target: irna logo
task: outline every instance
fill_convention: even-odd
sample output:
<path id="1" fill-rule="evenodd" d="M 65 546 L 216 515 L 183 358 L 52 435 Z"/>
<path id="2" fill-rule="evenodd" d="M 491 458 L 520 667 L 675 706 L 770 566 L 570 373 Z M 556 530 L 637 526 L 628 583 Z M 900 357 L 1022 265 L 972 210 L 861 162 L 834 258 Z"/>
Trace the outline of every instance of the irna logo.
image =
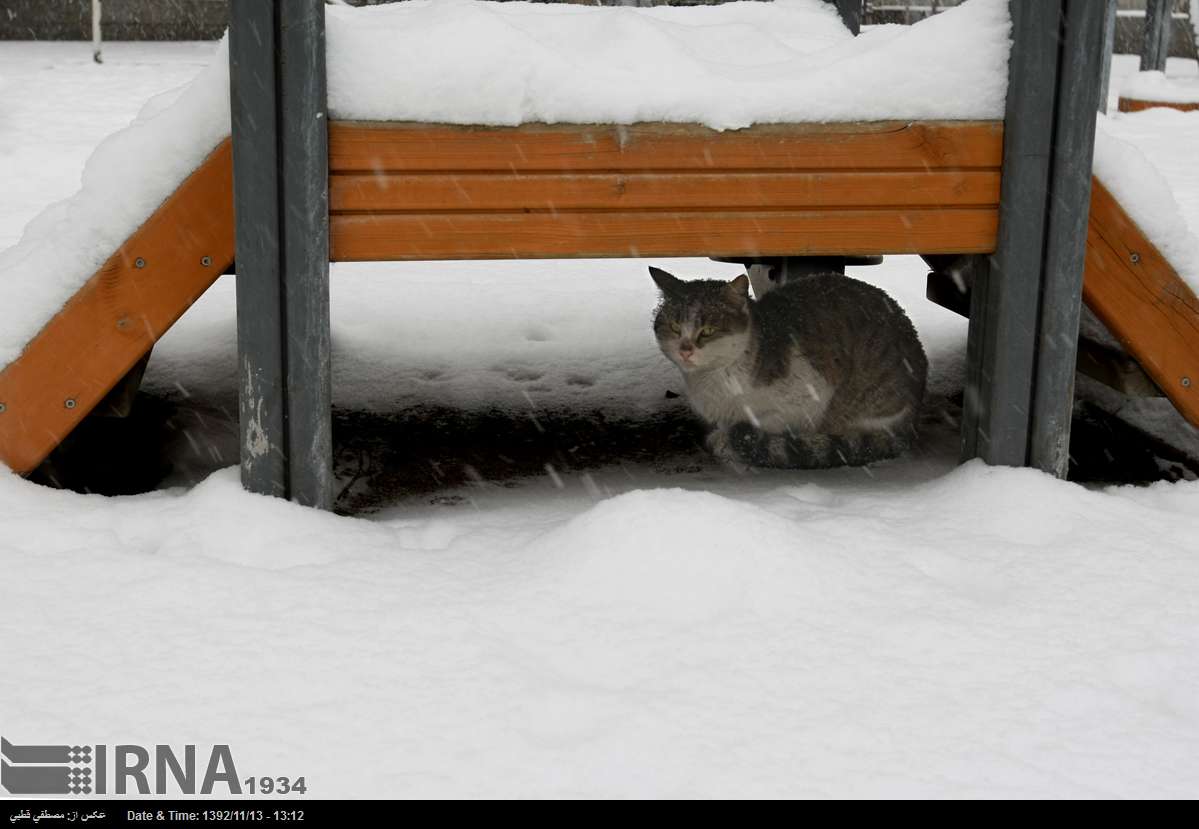
<path id="1" fill-rule="evenodd" d="M 167 794 L 200 795 L 218 794 L 241 795 L 242 790 L 229 746 L 224 744 L 212 745 L 205 755 L 197 755 L 196 745 L 186 745 L 180 754 L 169 745 L 156 745 L 151 748 L 138 745 L 15 745 L 0 737 L 0 784 L 11 795 Z"/>

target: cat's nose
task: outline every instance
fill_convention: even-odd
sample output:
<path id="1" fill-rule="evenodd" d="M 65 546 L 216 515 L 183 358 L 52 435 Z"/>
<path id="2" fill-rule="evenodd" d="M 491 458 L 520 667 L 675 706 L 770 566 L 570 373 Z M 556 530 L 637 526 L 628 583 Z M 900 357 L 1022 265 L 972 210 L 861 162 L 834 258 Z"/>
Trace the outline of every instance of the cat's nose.
<path id="1" fill-rule="evenodd" d="M 694 353 L 694 346 L 689 342 L 684 341 L 679 344 L 678 352 L 681 358 L 689 360 Z"/>

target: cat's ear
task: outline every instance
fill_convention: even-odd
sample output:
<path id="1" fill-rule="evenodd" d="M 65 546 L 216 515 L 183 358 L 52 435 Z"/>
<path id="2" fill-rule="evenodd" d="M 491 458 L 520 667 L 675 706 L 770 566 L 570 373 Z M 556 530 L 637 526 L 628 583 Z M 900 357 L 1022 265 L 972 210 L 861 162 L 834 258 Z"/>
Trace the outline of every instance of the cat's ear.
<path id="1" fill-rule="evenodd" d="M 749 279 L 747 274 L 742 274 L 729 282 L 726 286 L 726 293 L 731 300 L 741 303 L 748 302 L 749 296 Z"/>
<path id="2" fill-rule="evenodd" d="M 664 294 L 668 294 L 677 293 L 683 284 L 682 281 L 669 273 L 659 268 L 649 266 L 648 270 L 654 282 Z"/>

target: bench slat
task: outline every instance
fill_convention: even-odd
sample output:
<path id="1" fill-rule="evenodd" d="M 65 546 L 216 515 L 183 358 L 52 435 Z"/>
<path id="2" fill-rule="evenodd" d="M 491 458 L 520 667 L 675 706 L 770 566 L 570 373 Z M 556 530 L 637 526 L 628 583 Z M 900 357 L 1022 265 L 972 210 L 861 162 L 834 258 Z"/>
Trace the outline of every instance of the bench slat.
<path id="1" fill-rule="evenodd" d="M 997 210 L 985 208 L 923 209 L 910 208 L 901 210 L 856 209 L 812 211 L 495 213 L 381 214 L 336 214 L 331 217 L 331 258 L 335 261 L 521 258 L 571 258 L 653 256 L 824 255 L 906 253 L 986 253 L 994 250 L 997 227 Z"/>
<path id="2" fill-rule="evenodd" d="M 929 207 L 994 206 L 998 204 L 1000 175 L 997 171 L 938 171 L 930 172 L 801 173 L 567 174 L 345 174 L 330 177 L 330 208 L 332 212 L 409 212 L 553 209 L 746 209 L 849 207 Z"/>
<path id="3" fill-rule="evenodd" d="M 547 171 L 584 172 L 588 171 L 865 170 L 999 169 L 1002 158 L 1002 124 L 998 122 L 923 122 L 763 125 L 738 130 L 718 131 L 694 125 L 643 124 L 624 127 L 607 125 L 530 125 L 490 128 L 441 125 L 332 122 L 329 135 L 330 171 L 375 173 L 426 171 Z"/>

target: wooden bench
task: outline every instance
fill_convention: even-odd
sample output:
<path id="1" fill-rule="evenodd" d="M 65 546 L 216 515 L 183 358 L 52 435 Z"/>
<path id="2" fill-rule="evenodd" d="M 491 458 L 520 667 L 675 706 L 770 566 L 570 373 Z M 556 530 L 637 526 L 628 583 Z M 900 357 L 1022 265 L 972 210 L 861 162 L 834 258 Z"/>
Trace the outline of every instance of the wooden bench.
<path id="1" fill-rule="evenodd" d="M 360 260 L 802 255 L 894 253 L 981 253 L 995 250 L 1003 128 L 997 123 L 919 122 L 766 126 L 720 132 L 696 126 L 651 124 L 626 127 L 533 125 L 493 129 L 404 124 L 332 124 L 329 135 L 330 252 L 332 261 Z"/>

